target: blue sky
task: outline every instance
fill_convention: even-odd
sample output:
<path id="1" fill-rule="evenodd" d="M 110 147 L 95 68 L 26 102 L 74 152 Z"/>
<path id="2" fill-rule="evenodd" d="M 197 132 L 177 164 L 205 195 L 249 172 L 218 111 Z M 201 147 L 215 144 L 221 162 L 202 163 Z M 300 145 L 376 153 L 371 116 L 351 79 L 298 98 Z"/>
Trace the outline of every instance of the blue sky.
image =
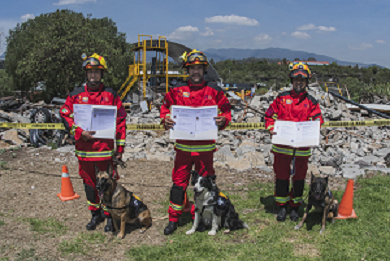
<path id="1" fill-rule="evenodd" d="M 86 14 L 91 13 L 95 18 L 111 17 L 118 27 L 119 31 L 126 33 L 128 43 L 137 41 L 138 34 L 160 35 L 167 36 L 169 40 L 181 43 L 193 48 L 204 50 L 208 48 L 248 48 L 252 49 L 274 47 L 278 47 L 311 52 L 327 55 L 343 61 L 370 63 L 376 63 L 390 68 L 390 0 L 358 0 L 354 1 L 350 0 L 335 1 L 279 0 L 268 1 L 258 0 L 182 0 L 178 1 L 168 0 L 164 1 L 150 0 L 41 0 L 37 1 L 17 0 L 0 0 L 0 31 L 7 35 L 9 29 L 14 27 L 17 23 L 44 13 L 53 12 L 57 9 L 69 9 Z M 2 49 L 0 53 L 4 51 L 4 37 L 0 37 Z"/>

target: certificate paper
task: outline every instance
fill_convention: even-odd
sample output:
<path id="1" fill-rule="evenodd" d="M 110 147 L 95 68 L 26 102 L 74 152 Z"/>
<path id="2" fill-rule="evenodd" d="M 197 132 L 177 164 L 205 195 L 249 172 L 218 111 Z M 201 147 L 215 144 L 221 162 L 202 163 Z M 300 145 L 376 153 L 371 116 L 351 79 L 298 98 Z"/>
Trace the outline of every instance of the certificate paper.
<path id="1" fill-rule="evenodd" d="M 320 121 L 293 122 L 289 121 L 276 120 L 274 130 L 277 134 L 272 136 L 272 143 L 275 144 L 286 145 L 294 147 L 310 147 L 319 146 L 320 142 Z"/>
<path id="2" fill-rule="evenodd" d="M 170 131 L 170 139 L 195 140 L 216 140 L 218 137 L 218 127 L 216 124 L 214 117 L 218 117 L 218 106 L 209 106 L 195 107 L 181 106 L 173 105 L 171 109 L 171 118 L 175 121 L 175 125 L 173 127 Z"/>
<path id="3" fill-rule="evenodd" d="M 98 105 L 90 105 L 74 104 L 73 107 L 75 124 L 79 126 L 84 130 L 89 131 L 97 131 L 93 136 L 96 138 L 111 139 L 115 139 L 116 129 L 116 122 L 117 108 L 116 106 Z"/>

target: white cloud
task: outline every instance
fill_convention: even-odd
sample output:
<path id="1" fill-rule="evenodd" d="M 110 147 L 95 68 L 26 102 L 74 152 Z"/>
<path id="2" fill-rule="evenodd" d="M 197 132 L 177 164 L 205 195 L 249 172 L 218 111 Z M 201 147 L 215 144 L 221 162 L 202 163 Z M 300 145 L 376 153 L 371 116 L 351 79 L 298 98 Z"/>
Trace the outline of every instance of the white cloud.
<path id="1" fill-rule="evenodd" d="M 312 30 L 318 28 L 313 24 L 309 24 L 307 25 L 303 25 L 297 28 L 298 31 Z"/>
<path id="2" fill-rule="evenodd" d="M 336 31 L 336 28 L 334 27 L 319 26 L 315 26 L 315 24 L 311 23 L 310 24 L 304 25 L 301 26 L 296 29 L 299 31 L 304 31 L 313 30 L 326 31 L 330 32 L 332 31 Z"/>
<path id="3" fill-rule="evenodd" d="M 336 28 L 334 27 L 330 27 L 320 26 L 317 28 L 321 31 L 336 31 Z"/>
<path id="4" fill-rule="evenodd" d="M 24 22 L 28 20 L 29 19 L 33 19 L 36 17 L 32 14 L 26 14 L 22 16 L 21 17 L 21 21 Z"/>
<path id="5" fill-rule="evenodd" d="M 284 36 L 288 34 L 286 32 L 282 32 L 282 36 L 283 34 Z"/>
<path id="6" fill-rule="evenodd" d="M 210 36 L 214 35 L 214 33 L 212 29 L 208 27 L 205 28 L 206 31 L 204 32 L 200 32 L 200 35 L 205 36 Z"/>
<path id="7" fill-rule="evenodd" d="M 353 50 L 365 50 L 369 48 L 372 48 L 373 46 L 372 44 L 364 43 L 363 43 L 358 46 L 356 46 L 348 45 L 349 48 Z"/>
<path id="8" fill-rule="evenodd" d="M 259 43 L 270 42 L 268 41 L 272 40 L 272 36 L 271 38 L 268 34 L 259 34 L 261 35 L 257 35 L 254 39 L 254 40 Z"/>
<path id="9" fill-rule="evenodd" d="M 290 35 L 296 38 L 303 39 L 308 39 L 312 37 L 305 32 L 302 32 L 296 31 L 294 32 Z"/>
<path id="10" fill-rule="evenodd" d="M 166 37 L 172 40 L 183 40 L 193 35 L 191 34 L 200 30 L 196 27 L 193 27 L 189 25 L 187 26 L 180 27 L 176 29 L 170 34 Z"/>
<path id="11" fill-rule="evenodd" d="M 387 43 L 383 40 L 377 40 L 376 42 L 380 44 L 384 44 Z"/>
<path id="12" fill-rule="evenodd" d="M 59 2 L 57 3 L 53 3 L 53 5 L 61 5 L 78 4 L 83 4 L 87 2 L 92 2 L 96 3 L 96 0 L 59 0 Z"/>
<path id="13" fill-rule="evenodd" d="M 229 16 L 217 16 L 206 18 L 205 17 L 205 22 L 210 23 L 221 23 L 232 24 L 250 26 L 254 26 L 259 25 L 259 22 L 257 20 L 248 18 L 248 17 L 237 16 L 235 15 L 231 15 Z"/>

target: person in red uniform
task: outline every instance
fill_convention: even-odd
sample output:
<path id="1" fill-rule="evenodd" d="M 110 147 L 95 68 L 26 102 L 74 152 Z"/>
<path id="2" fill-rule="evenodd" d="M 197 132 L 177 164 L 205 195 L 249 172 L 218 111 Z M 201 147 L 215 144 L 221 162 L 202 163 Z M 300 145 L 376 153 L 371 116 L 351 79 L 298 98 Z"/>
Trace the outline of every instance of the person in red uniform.
<path id="1" fill-rule="evenodd" d="M 79 165 L 79 174 L 83 180 L 89 210 L 91 211 L 92 217 L 90 221 L 86 226 L 87 230 L 94 230 L 99 223 L 103 222 L 105 217 L 107 218 L 107 223 L 104 229 L 106 232 L 113 231 L 113 226 L 112 219 L 105 206 L 100 206 L 100 199 L 96 189 L 95 164 L 102 171 L 106 171 L 110 163 L 114 170 L 113 177 L 119 179 L 113 161 L 113 155 L 120 161 L 124 149 L 126 132 L 126 112 L 118 95 L 113 89 L 108 87 L 101 83 L 104 73 L 108 71 L 105 59 L 96 53 L 87 58 L 83 53 L 83 67 L 86 72 L 87 84 L 76 89 L 68 95 L 65 103 L 61 108 L 60 113 L 66 129 L 74 136 L 76 141 L 75 148 L 75 153 L 78 159 Z M 94 138 L 95 131 L 84 130 L 75 124 L 74 117 L 73 104 L 113 105 L 117 107 L 116 144 L 117 145 L 116 154 L 114 148 L 114 139 L 108 139 Z"/>
<path id="2" fill-rule="evenodd" d="M 182 66 L 188 70 L 189 78 L 186 82 L 178 84 L 169 91 L 165 96 L 160 112 L 161 125 L 163 124 L 167 130 L 173 127 L 175 122 L 170 117 L 170 107 L 173 105 L 190 106 L 209 106 L 218 105 L 218 115 L 215 119 L 219 130 L 222 130 L 231 123 L 231 106 L 222 89 L 214 83 L 204 81 L 203 76 L 207 69 L 208 63 L 207 58 L 201 51 L 193 50 L 187 54 L 184 52 Z M 182 140 L 176 140 L 175 147 L 176 155 L 172 172 L 172 177 L 173 185 L 170 191 L 170 201 L 168 210 L 169 216 L 169 224 L 164 230 L 165 235 L 172 234 L 177 228 L 178 221 L 182 213 L 185 206 L 184 200 L 186 196 L 186 190 L 188 185 L 193 164 L 195 168 L 202 176 L 215 175 L 213 164 L 213 154 L 216 150 L 216 145 L 214 140 L 200 140 L 196 141 Z M 191 209 L 192 218 L 194 219 L 195 209 L 194 204 Z"/>
<path id="3" fill-rule="evenodd" d="M 291 210 L 290 215 L 290 221 L 298 221 L 298 215 L 297 210 L 303 200 L 302 196 L 304 188 L 304 184 L 308 167 L 308 159 L 311 155 L 311 151 L 310 147 L 293 148 L 288 146 L 280 145 L 272 145 L 272 152 L 274 155 L 274 161 L 273 165 L 276 176 L 275 192 L 274 192 L 276 203 L 280 208 L 277 217 L 277 221 L 285 221 L 287 212 L 286 207 L 289 204 Z M 293 86 L 293 90 L 280 93 L 267 110 L 265 116 L 265 126 L 271 135 L 275 134 L 274 129 L 275 120 L 279 120 L 299 122 L 306 121 L 320 121 L 320 126 L 324 123 L 319 104 L 316 99 L 307 93 L 306 90 L 311 74 L 310 70 L 306 64 L 299 63 L 292 66 L 289 76 Z M 292 158 L 295 165 L 295 173 L 293 173 L 292 189 L 289 192 L 291 167 L 290 166 Z"/>

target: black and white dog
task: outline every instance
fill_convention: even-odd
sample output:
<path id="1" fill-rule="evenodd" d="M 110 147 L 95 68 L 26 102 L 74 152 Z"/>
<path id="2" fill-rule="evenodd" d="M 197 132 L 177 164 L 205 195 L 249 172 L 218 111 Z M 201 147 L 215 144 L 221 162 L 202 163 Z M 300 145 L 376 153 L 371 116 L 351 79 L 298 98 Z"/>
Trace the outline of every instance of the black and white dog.
<path id="1" fill-rule="evenodd" d="M 208 233 L 208 235 L 216 235 L 217 230 L 222 227 L 227 229 L 223 233 L 228 233 L 231 231 L 244 228 L 249 229 L 248 225 L 239 219 L 239 215 L 235 211 L 234 207 L 228 197 L 221 193 L 215 183 L 216 175 L 204 177 L 199 176 L 198 172 L 192 169 L 191 174 L 192 176 L 191 183 L 194 187 L 195 213 L 195 219 L 191 229 L 185 233 L 188 235 L 193 234 L 202 220 L 207 228 L 211 226 L 211 229 Z"/>

